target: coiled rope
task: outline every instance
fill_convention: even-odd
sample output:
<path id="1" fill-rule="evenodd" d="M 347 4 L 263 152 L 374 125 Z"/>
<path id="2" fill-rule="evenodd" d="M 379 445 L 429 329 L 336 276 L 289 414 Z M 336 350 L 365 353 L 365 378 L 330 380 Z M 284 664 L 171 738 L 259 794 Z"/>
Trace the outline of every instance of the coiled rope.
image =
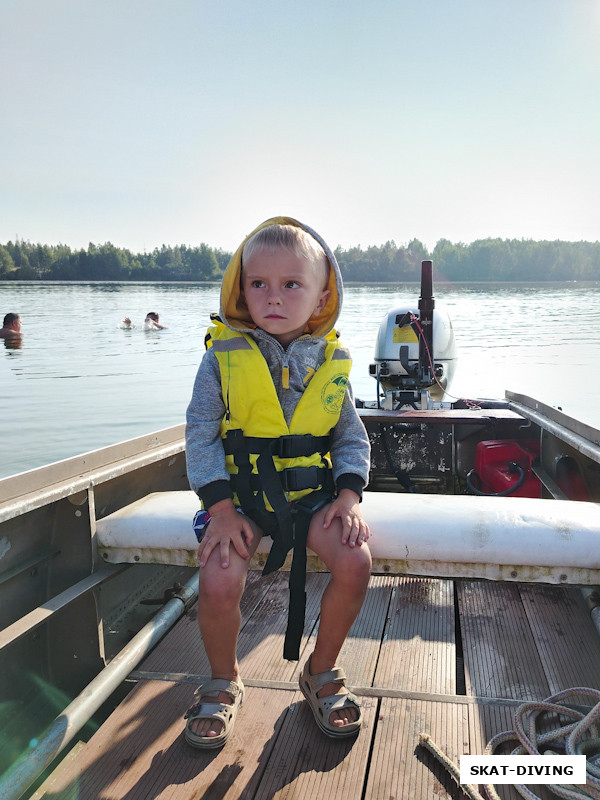
<path id="1" fill-rule="evenodd" d="M 561 798 L 568 800 L 600 800 L 600 691 L 582 687 L 575 687 L 558 693 L 541 702 L 527 702 L 520 705 L 514 713 L 514 730 L 506 731 L 494 736 L 486 746 L 484 755 L 493 755 L 499 747 L 510 742 L 518 742 L 517 746 L 509 755 L 586 755 L 586 785 L 545 784 L 546 790 Z M 420 742 L 435 755 L 457 781 L 458 769 L 425 733 L 420 735 Z M 584 697 L 592 700 L 590 712 L 584 713 L 573 705 L 565 705 L 566 700 Z M 513 784 L 516 791 L 527 800 L 542 800 L 539 796 L 522 784 Z M 501 800 L 493 784 L 483 784 L 489 800 Z M 468 797 L 483 800 L 473 787 L 460 786 Z M 558 718 L 555 725 L 554 718 Z"/>

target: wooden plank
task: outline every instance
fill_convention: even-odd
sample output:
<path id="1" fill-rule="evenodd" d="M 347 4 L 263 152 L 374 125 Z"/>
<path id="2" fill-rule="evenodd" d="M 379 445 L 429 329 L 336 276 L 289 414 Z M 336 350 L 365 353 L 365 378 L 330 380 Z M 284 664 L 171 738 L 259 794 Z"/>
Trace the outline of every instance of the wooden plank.
<path id="1" fill-rule="evenodd" d="M 456 694 L 456 659 L 453 582 L 434 579 L 400 578 L 393 595 L 384 639 L 382 643 L 374 686 L 412 691 L 445 694 Z"/>
<path id="2" fill-rule="evenodd" d="M 263 777 L 254 800 L 313 800 L 323 798 L 361 798 L 365 773 L 367 768 L 372 732 L 376 721 L 377 703 L 376 698 L 362 698 L 363 726 L 358 736 L 349 739 L 333 740 L 319 731 L 308 705 L 299 691 L 284 720 Z"/>
<path id="3" fill-rule="evenodd" d="M 550 695 L 574 687 L 580 686 L 600 690 L 600 640 L 580 591 L 575 588 L 521 585 L 519 589 L 548 683 Z M 590 698 L 572 697 L 570 703 L 590 704 Z"/>
<path id="4" fill-rule="evenodd" d="M 520 700 L 542 699 L 548 695 L 549 687 L 521 599 L 517 584 L 476 582 L 458 582 L 457 587 L 467 694 L 484 697 L 510 698 Z"/>
<path id="5" fill-rule="evenodd" d="M 196 674 L 208 674 L 208 665 L 197 623 L 197 605 L 195 604 L 171 630 L 141 664 L 140 669 L 159 672 L 190 672 Z M 250 571 L 240 605 L 242 616 L 242 627 L 246 624 L 271 587 L 275 574 L 263 579 L 260 572 Z"/>
<path id="6" fill-rule="evenodd" d="M 494 703 L 482 703 L 469 705 L 469 722 L 470 754 L 475 755 L 484 754 L 487 745 L 493 737 L 502 732 L 514 730 L 514 713 L 518 707 Z M 505 784 L 498 784 L 494 786 L 502 800 L 519 800 L 522 796 L 513 785 Z M 543 800 L 556 800 L 556 794 L 543 785 L 532 785 L 531 790 Z M 510 754 L 518 743 L 515 737 L 515 742 L 510 742 L 494 752 Z M 482 784 L 477 787 L 484 798 L 488 796 Z"/>
<path id="7" fill-rule="evenodd" d="M 514 705 L 490 702 L 452 701 L 419 700 L 382 698 L 365 796 L 370 800 L 388 800 L 392 798 L 410 798 L 414 800 L 444 800 L 448 798 L 464 800 L 465 795 L 445 767 L 418 742 L 420 734 L 427 733 L 445 756 L 459 769 L 461 754 L 483 754 L 487 743 L 496 734 L 512 728 L 512 712 Z M 511 785 L 496 786 L 502 800 L 520 800 L 520 796 Z M 485 796 L 483 785 L 477 789 Z"/>
<path id="8" fill-rule="evenodd" d="M 280 671 L 297 673 L 298 665 L 280 659 L 287 604 L 287 575 L 277 574 L 268 584 L 251 575 L 242 601 L 244 618 L 240 649 L 243 676 L 255 669 L 257 685 L 249 686 L 232 739 L 222 750 L 206 754 L 186 746 L 183 735 L 185 709 L 193 702 L 193 684 L 143 679 L 68 767 L 49 778 L 42 796 L 50 800 L 185 800 L 196 798 L 276 800 L 312 800 L 316 797 L 387 800 L 391 797 L 425 800 L 463 797 L 461 790 L 434 757 L 418 745 L 419 733 L 426 733 L 458 766 L 461 753 L 481 754 L 492 735 L 511 728 L 513 703 L 467 697 L 439 696 L 444 670 L 454 670 L 454 618 L 452 582 L 375 576 L 340 659 L 353 685 L 371 686 L 363 677 L 373 674 L 373 655 L 384 638 L 374 683 L 373 694 L 360 697 L 366 722 L 357 739 L 334 741 L 318 732 L 308 705 L 295 689 L 295 673 L 288 684 L 267 685 Z M 495 692 L 512 690 L 518 698 L 545 680 L 536 645 L 552 650 L 545 668 L 552 680 L 558 680 L 570 647 L 585 648 L 585 624 L 580 628 L 578 595 L 565 587 L 547 593 L 548 587 L 469 583 L 457 587 L 470 692 L 493 698 Z M 177 624 L 187 657 L 178 661 L 177 638 L 164 637 L 170 642 L 156 663 L 171 672 L 180 664 L 185 675 L 193 671 L 187 658 L 202 650 L 193 610 Z M 304 649 L 311 645 L 322 591 L 329 576 L 312 575 L 306 626 L 314 630 Z M 502 800 L 519 800 L 512 786 L 497 786 Z M 556 627 L 564 602 L 574 618 Z M 573 685 L 580 684 L 579 658 L 573 658 Z M 420 680 L 426 672 L 437 676 L 433 681 Z M 556 655 L 555 639 L 559 639 L 562 655 Z M 548 695 L 547 683 L 539 698 Z"/>
<path id="9" fill-rule="evenodd" d="M 286 627 L 289 592 L 287 573 L 282 572 L 264 579 L 250 575 L 242 601 L 242 626 L 238 642 L 238 658 L 242 677 L 275 681 L 297 681 L 300 663 L 283 660 L 283 641 Z M 338 661 L 347 671 L 349 684 L 372 685 L 390 596 L 395 579 L 388 576 L 373 576 L 365 601 L 343 647 Z M 196 623 L 195 608 L 184 617 L 140 666 L 140 670 L 151 672 L 210 674 L 210 668 Z M 315 642 L 322 594 L 330 579 L 329 574 L 313 573 L 307 575 L 307 604 L 304 637 L 301 647 L 301 664 L 312 650 Z"/>
<path id="10" fill-rule="evenodd" d="M 390 576 L 372 576 L 363 605 L 344 643 L 337 662 L 346 672 L 349 686 L 372 686 L 379 655 L 380 645 L 384 632 L 387 613 L 393 589 L 397 579 Z"/>
<path id="11" fill-rule="evenodd" d="M 262 578 L 261 572 L 250 572 L 241 602 L 242 625 L 238 642 L 238 658 L 242 677 L 257 678 L 273 681 L 291 681 L 297 678 L 298 662 L 290 662 L 283 659 L 283 641 L 286 627 L 289 594 L 288 583 L 288 573 L 280 572 Z M 178 672 L 202 675 L 210 674 L 210 668 L 196 621 L 196 607 L 193 607 L 140 666 L 141 670 L 152 672 Z M 329 574 L 312 573 L 307 576 L 307 604 L 304 639 L 301 645 L 301 658 L 306 649 L 310 634 L 318 619 L 321 595 L 329 579 Z"/>
<path id="12" fill-rule="evenodd" d="M 47 789 L 47 800 L 98 800 L 148 800 L 188 800 L 192 797 L 214 797 L 223 800 L 254 796 L 264 772 L 295 693 L 283 690 L 249 689 L 239 712 L 231 739 L 224 748 L 216 751 L 200 751 L 187 745 L 183 736 L 184 725 L 183 714 L 192 701 L 192 691 L 190 685 L 145 680 L 133 690 L 109 719 L 87 744 L 70 770 L 59 774 Z"/>
<path id="13" fill-rule="evenodd" d="M 483 703 L 470 705 L 468 710 L 469 718 L 469 748 L 468 753 L 472 755 L 483 755 L 487 745 L 493 737 L 500 733 L 513 729 L 513 714 L 515 709 L 514 705 L 504 705 L 496 703 Z M 499 784 L 495 787 L 502 800 L 516 800 L 520 797 L 513 787 Z M 487 797 L 483 785 L 479 783 L 476 787 L 483 797 Z"/>
<path id="14" fill-rule="evenodd" d="M 457 764 L 458 757 L 468 746 L 468 712 L 466 704 L 431 702 L 415 700 L 394 700 L 382 698 L 367 785 L 366 797 L 370 800 L 388 800 L 392 798 L 409 798 L 413 800 L 442 800 L 464 798 L 461 789 L 431 754 L 419 745 L 419 735 L 426 732 L 446 754 Z"/>
<path id="15" fill-rule="evenodd" d="M 282 659 L 283 643 L 287 621 L 288 586 L 283 574 L 278 578 L 279 597 L 275 595 L 274 587 L 242 631 L 238 646 L 241 676 L 272 681 L 297 681 L 300 665 L 313 650 L 318 630 L 321 597 L 330 579 L 329 574 L 310 573 L 307 577 L 307 604 L 304 637 L 300 652 L 300 662 L 289 662 Z M 345 669 L 350 685 L 371 685 L 377 661 L 392 586 L 395 579 L 385 576 L 372 576 L 365 600 L 342 648 L 338 661 Z"/>
<path id="16" fill-rule="evenodd" d="M 283 660 L 283 644 L 287 622 L 289 595 L 288 574 L 280 572 L 268 593 L 240 634 L 238 645 L 238 658 L 242 677 L 257 678 L 272 681 L 290 681 L 297 680 L 299 662 Z M 304 634 L 300 647 L 300 662 L 304 661 L 310 637 L 318 618 L 322 594 L 330 578 L 329 574 L 313 573 L 307 575 L 306 589 L 307 599 Z"/>

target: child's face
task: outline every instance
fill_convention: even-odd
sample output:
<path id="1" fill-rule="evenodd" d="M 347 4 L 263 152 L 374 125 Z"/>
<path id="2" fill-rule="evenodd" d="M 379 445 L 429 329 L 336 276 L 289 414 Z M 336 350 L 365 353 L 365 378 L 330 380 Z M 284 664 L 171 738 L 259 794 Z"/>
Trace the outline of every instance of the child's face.
<path id="1" fill-rule="evenodd" d="M 313 264 L 283 248 L 275 251 L 267 250 L 256 252 L 243 267 L 242 276 L 242 287 L 248 309 L 253 321 L 256 325 L 269 333 L 285 347 L 304 332 L 306 324 L 313 314 L 320 312 L 326 304 L 330 291 L 323 288 L 324 278 Z"/>

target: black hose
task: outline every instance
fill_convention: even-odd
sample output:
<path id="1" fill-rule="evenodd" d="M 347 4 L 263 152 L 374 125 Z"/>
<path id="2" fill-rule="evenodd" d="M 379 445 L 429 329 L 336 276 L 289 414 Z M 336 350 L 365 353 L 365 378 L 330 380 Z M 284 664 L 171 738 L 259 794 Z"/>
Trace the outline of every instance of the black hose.
<path id="1" fill-rule="evenodd" d="M 488 496 L 501 497 L 511 495 L 522 486 L 526 476 L 526 472 L 520 465 L 515 462 L 509 462 L 509 473 L 519 472 L 519 478 L 515 484 L 502 492 L 493 493 L 487 493 L 477 488 L 472 481 L 475 476 L 479 480 L 481 480 L 473 468 L 466 476 L 467 487 L 472 494 L 483 496 Z"/>

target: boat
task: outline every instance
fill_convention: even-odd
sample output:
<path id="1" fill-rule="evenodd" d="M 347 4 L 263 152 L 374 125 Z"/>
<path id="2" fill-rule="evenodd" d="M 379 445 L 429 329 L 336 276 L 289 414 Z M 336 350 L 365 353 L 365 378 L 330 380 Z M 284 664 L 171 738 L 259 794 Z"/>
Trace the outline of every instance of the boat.
<path id="1" fill-rule="evenodd" d="M 190 518 L 197 506 L 186 479 L 184 426 L 177 426 L 0 480 L 1 704 L 0 800 L 72 800 L 164 798 L 409 798 L 415 800 L 464 796 L 453 768 L 464 754 L 479 755 L 499 732 L 513 730 L 520 709 L 566 693 L 565 707 L 589 715 L 600 696 L 600 633 L 600 431 L 530 397 L 509 390 L 502 399 L 445 402 L 456 355 L 449 316 L 435 307 L 430 262 L 424 262 L 418 308 L 395 308 L 383 320 L 371 370 L 377 386 L 375 401 L 356 401 L 372 442 L 372 474 L 363 503 L 372 531 L 373 572 L 367 598 L 339 657 L 364 708 L 364 727 L 355 739 L 334 741 L 319 733 L 297 685 L 298 664 L 280 659 L 287 611 L 287 578 L 284 571 L 261 578 L 267 548 L 257 552 L 243 598 L 239 658 L 247 692 L 232 738 L 222 750 L 208 753 L 190 749 L 183 740 L 183 715 L 209 668 L 195 620 L 197 570 Z M 328 578 L 317 558 L 309 553 L 308 602 L 300 662 L 310 652 L 318 624 L 319 600 Z M 512 784 L 497 787 L 504 800 L 520 797 Z"/>

